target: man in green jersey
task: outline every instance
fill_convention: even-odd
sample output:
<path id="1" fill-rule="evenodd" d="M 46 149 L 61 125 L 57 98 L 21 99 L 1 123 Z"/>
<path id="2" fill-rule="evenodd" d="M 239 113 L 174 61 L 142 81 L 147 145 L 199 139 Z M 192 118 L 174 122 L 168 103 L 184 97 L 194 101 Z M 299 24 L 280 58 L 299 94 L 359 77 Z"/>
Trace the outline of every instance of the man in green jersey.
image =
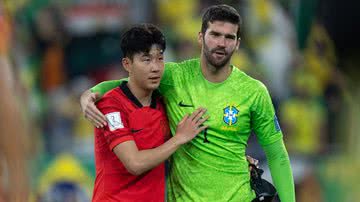
<path id="1" fill-rule="evenodd" d="M 238 201 L 245 202 L 252 201 L 256 196 L 250 185 L 250 177 L 245 152 L 249 135 L 254 131 L 260 144 L 264 150 L 268 160 L 273 181 L 282 202 L 295 202 L 294 184 L 288 155 L 283 142 L 283 136 L 277 120 L 268 90 L 261 82 L 250 77 L 229 63 L 234 51 L 238 49 L 240 42 L 241 17 L 235 9 L 226 5 L 210 6 L 203 15 L 201 30 L 198 35 L 198 40 L 201 47 L 201 53 L 200 58 L 187 60 L 179 63 L 166 63 L 164 75 L 158 88 L 164 97 L 171 130 L 174 134 L 177 124 L 183 116 L 190 113 L 200 106 L 205 107 L 210 118 L 206 123 L 209 127 L 200 135 L 174 153 L 171 159 L 167 187 L 167 193 L 168 201 L 194 201 L 198 202 L 225 201 Z M 98 112 L 94 105 L 95 92 L 101 95 L 120 84 L 120 81 L 106 81 L 85 92 L 81 99 L 81 104 L 86 117 L 97 126 L 101 126 L 104 120 L 102 114 Z"/>

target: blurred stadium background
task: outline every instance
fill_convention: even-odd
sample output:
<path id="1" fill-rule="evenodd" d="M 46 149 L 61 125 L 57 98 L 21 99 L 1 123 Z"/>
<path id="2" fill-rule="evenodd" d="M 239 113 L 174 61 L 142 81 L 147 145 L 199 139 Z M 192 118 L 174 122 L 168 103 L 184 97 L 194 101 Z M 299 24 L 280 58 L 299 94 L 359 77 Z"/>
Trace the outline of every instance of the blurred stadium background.
<path id="1" fill-rule="evenodd" d="M 30 148 L 28 165 L 31 193 L 29 201 L 83 202 L 91 200 L 94 175 L 93 128 L 82 115 L 79 104 L 79 97 L 82 92 L 98 82 L 125 77 L 126 73 L 121 66 L 120 35 L 127 27 L 140 22 L 150 22 L 160 26 L 167 38 L 166 61 L 175 61 L 200 56 L 196 38 L 201 25 L 201 11 L 209 5 L 223 3 L 231 5 L 239 10 L 244 20 L 240 50 L 234 54 L 232 63 L 250 75 L 264 82 L 269 88 L 280 121 L 291 160 L 296 186 L 297 202 L 353 202 L 359 200 L 360 180 L 360 103 L 359 67 L 360 63 L 360 43 L 359 2 L 354 0 L 292 0 L 226 0 L 222 1 L 200 0 L 2 0 L 0 4 L 0 64 L 10 65 L 13 75 L 9 80 L 16 95 L 22 103 L 22 111 L 30 126 L 28 137 Z M 261 161 L 261 167 L 266 168 L 266 160 L 254 137 L 250 138 L 248 153 Z M 0 187 L 6 187 L 6 180 L 0 179 Z M 270 179 L 270 172 L 266 169 L 265 178 Z M 3 172 L 1 178 L 8 178 Z"/>

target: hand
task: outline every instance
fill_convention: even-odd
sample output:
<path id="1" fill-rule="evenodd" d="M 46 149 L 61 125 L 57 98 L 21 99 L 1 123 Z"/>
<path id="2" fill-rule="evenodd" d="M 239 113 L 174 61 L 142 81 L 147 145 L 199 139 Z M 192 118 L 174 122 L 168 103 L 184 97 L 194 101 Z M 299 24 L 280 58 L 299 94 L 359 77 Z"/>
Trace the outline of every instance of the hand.
<path id="1" fill-rule="evenodd" d="M 252 157 L 247 155 L 246 157 L 249 165 L 249 169 L 251 172 L 252 166 L 250 165 L 256 166 L 254 167 L 259 168 L 259 161 L 257 159 L 253 158 Z"/>
<path id="2" fill-rule="evenodd" d="M 98 93 L 93 93 L 89 90 L 87 90 L 81 95 L 80 102 L 81 108 L 84 115 L 86 119 L 87 119 L 97 128 L 106 126 L 107 122 L 106 123 L 106 118 L 97 108 L 95 104 L 96 100 L 98 100 L 100 97 Z"/>
<path id="3" fill-rule="evenodd" d="M 207 110 L 203 108 L 199 108 L 190 115 L 186 115 L 179 123 L 176 130 L 175 137 L 176 138 L 177 138 L 179 144 L 184 144 L 192 140 L 198 134 L 202 131 L 208 127 L 208 126 L 201 125 L 210 117 L 208 117 L 202 118 L 206 111 Z"/>

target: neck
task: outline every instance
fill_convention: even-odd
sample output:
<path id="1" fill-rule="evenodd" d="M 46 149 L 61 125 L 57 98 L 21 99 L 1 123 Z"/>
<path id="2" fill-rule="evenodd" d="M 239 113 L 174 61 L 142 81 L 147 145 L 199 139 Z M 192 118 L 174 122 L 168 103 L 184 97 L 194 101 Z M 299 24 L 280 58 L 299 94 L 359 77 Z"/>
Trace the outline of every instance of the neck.
<path id="1" fill-rule="evenodd" d="M 138 85 L 137 85 L 133 79 L 129 78 L 128 84 L 127 82 L 128 87 L 132 93 L 139 101 L 143 106 L 150 106 L 151 102 L 152 90 L 147 90 L 142 88 Z"/>
<path id="2" fill-rule="evenodd" d="M 201 62 L 200 64 L 202 73 L 206 80 L 207 80 L 214 83 L 219 83 L 225 81 L 230 75 L 232 71 L 232 69 L 229 62 L 223 66 L 219 68 L 220 67 L 215 67 L 208 62 L 204 54 L 202 54 L 201 57 Z"/>

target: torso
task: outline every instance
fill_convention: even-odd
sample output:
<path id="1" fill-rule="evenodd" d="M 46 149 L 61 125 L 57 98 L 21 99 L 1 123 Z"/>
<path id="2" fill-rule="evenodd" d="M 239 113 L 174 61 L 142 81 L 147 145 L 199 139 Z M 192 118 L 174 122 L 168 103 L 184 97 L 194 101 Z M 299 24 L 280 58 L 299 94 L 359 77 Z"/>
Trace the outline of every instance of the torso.
<path id="1" fill-rule="evenodd" d="M 109 148 L 109 142 L 112 138 L 116 138 L 121 135 L 126 134 L 125 128 L 133 139 L 139 150 L 150 149 L 157 147 L 164 143 L 169 136 L 168 124 L 163 104 L 157 99 L 156 106 L 140 107 L 135 104 L 120 88 L 116 88 L 105 95 L 99 103 L 97 104 L 104 114 L 108 111 L 114 111 L 111 106 L 106 108 L 106 103 L 111 99 L 111 105 L 117 104 L 115 111 L 120 111 L 124 129 L 119 129 L 123 132 L 114 131 L 111 138 L 109 134 L 105 134 L 103 129 L 95 129 L 95 146 L 96 168 L 96 178 L 93 201 L 164 201 L 165 174 L 164 162 L 150 171 L 139 176 L 135 176 L 129 173 L 121 162 L 113 152 Z"/>
<path id="2" fill-rule="evenodd" d="M 227 80 L 221 83 L 211 83 L 204 79 L 200 71 L 200 67 L 199 60 L 194 60 L 178 66 L 171 71 L 172 77 L 171 86 L 161 85 L 160 89 L 164 92 L 171 130 L 174 132 L 177 124 L 185 114 L 189 114 L 199 107 L 203 107 L 207 109 L 207 114 L 211 117 L 205 124 L 209 126 L 205 133 L 201 133 L 192 141 L 178 150 L 173 156 L 168 185 L 170 190 L 169 194 L 169 201 L 187 201 L 191 200 L 202 201 L 217 201 L 219 198 L 224 201 L 251 201 L 254 197 L 253 193 L 249 185 L 249 176 L 245 153 L 247 143 L 251 130 L 251 115 L 250 108 L 255 99 L 251 91 L 258 84 L 234 67 L 233 71 Z M 183 173 L 182 170 L 187 170 L 188 174 Z M 241 192 L 241 196 L 237 194 Z"/>

